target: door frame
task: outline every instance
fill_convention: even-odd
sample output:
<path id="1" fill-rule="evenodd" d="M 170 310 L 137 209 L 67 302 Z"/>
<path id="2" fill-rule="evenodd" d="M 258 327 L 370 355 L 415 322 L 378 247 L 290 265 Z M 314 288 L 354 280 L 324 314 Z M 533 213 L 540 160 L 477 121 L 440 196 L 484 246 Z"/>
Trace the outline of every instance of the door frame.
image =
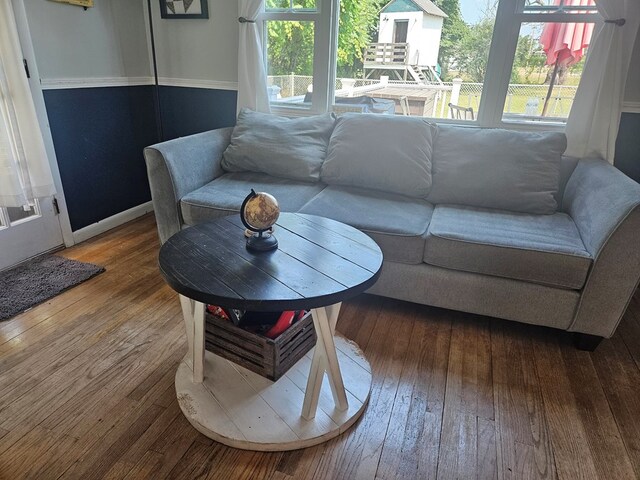
<path id="1" fill-rule="evenodd" d="M 54 197 L 57 201 L 59 212 L 57 216 L 63 237 L 64 246 L 69 247 L 75 244 L 59 169 L 43 94 L 41 86 L 41 79 L 37 65 L 25 7 L 24 0 L 10 0 L 12 5 L 17 25 L 19 38 L 23 54 L 28 64 L 31 78 L 39 79 L 37 82 L 30 82 L 31 91 L 45 147 L 51 170 L 56 193 Z"/>

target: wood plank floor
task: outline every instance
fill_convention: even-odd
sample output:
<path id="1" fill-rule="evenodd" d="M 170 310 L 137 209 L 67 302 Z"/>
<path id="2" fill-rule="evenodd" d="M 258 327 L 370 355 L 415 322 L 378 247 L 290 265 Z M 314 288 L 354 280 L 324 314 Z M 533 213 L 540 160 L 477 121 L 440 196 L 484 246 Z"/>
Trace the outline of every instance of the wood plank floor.
<path id="1" fill-rule="evenodd" d="M 371 363 L 374 375 L 371 400 L 362 418 L 349 432 L 322 445 L 300 451 L 266 454 L 229 449 L 199 434 L 183 417 L 175 400 L 174 373 L 186 347 L 178 298 L 162 281 L 156 268 L 158 245 L 153 216 L 147 216 L 61 253 L 67 257 L 105 265 L 107 272 L 11 320 L 0 323 L 0 479 L 251 479 L 520 479 L 640 479 L 640 297 L 637 293 L 615 337 L 602 343 L 595 353 L 576 351 L 566 333 L 365 295 L 344 304 L 337 329 L 360 344 Z"/>

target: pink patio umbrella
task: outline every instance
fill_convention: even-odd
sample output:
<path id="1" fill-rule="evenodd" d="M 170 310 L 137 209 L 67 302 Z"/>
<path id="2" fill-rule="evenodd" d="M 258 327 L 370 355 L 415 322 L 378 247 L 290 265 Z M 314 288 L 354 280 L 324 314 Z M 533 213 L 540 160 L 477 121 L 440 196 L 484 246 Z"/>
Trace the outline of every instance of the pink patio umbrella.
<path id="1" fill-rule="evenodd" d="M 547 23 L 543 30 L 540 41 L 547 58 L 546 65 L 554 65 L 549 87 L 543 107 L 542 116 L 545 116 L 552 91 L 554 87 L 559 67 L 572 65 L 580 61 L 589 45 L 594 27 L 594 23 Z M 572 6 L 595 6 L 595 0 L 555 0 L 555 5 Z"/>

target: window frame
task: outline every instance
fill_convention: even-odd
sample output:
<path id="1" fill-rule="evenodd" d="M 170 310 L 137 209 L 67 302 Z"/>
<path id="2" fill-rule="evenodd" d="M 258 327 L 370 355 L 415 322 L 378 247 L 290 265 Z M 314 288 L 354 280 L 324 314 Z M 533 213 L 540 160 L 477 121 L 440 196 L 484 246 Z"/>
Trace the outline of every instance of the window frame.
<path id="1" fill-rule="evenodd" d="M 522 23 L 594 23 L 596 31 L 603 20 L 595 7 L 591 11 L 582 7 L 571 12 L 561 10 L 552 12 L 553 7 L 525 7 L 526 0 L 499 0 L 487 64 L 487 71 L 483 83 L 483 89 L 475 121 L 454 119 L 426 117 L 438 123 L 449 124 L 461 124 L 472 127 L 495 127 L 519 130 L 547 130 L 564 131 L 566 122 L 504 120 L 503 113 Z M 331 111 L 335 96 L 335 89 L 340 0 L 317 0 L 317 10 L 306 10 L 281 9 L 262 12 L 258 18 L 263 40 L 265 67 L 267 69 L 266 35 L 265 22 L 270 20 L 315 21 L 314 30 L 313 91 L 312 104 L 309 108 L 271 104 L 273 113 L 290 116 L 303 116 Z"/>
<path id="2" fill-rule="evenodd" d="M 500 0 L 498 4 L 491 45 L 487 65 L 487 74 L 484 80 L 483 94 L 480 100 L 476 125 L 483 127 L 497 127 L 513 129 L 534 130 L 553 130 L 564 131 L 566 122 L 525 121 L 504 120 L 503 113 L 520 32 L 523 23 L 596 23 L 601 22 L 602 18 L 596 11 L 589 13 L 543 12 L 525 11 L 525 0 Z"/>
<path id="3" fill-rule="evenodd" d="M 313 94 L 310 108 L 306 107 L 286 106 L 279 104 L 271 104 L 271 109 L 276 113 L 291 116 L 303 116 L 322 113 L 330 111 L 330 99 L 334 97 L 335 88 L 337 49 L 337 23 L 339 8 L 339 0 L 316 0 L 317 9 L 275 9 L 262 11 L 257 19 L 261 37 L 263 41 L 263 55 L 266 72 L 268 74 L 267 36 L 266 21 L 309 21 L 314 23 L 314 34 L 313 83 Z"/>

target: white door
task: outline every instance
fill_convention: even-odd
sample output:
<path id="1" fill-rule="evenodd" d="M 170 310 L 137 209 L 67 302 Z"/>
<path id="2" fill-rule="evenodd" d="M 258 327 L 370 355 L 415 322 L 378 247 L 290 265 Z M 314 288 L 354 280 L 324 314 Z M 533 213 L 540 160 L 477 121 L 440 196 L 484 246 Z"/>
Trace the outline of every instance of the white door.
<path id="1" fill-rule="evenodd" d="M 23 54 L 29 71 L 29 82 L 40 124 L 57 191 L 56 197 L 37 199 L 27 212 L 21 208 L 0 208 L 0 270 L 4 269 L 40 254 L 73 242 L 54 150 L 38 73 L 28 28 L 23 0 L 12 0 Z"/>
<path id="2" fill-rule="evenodd" d="M 44 199 L 37 199 L 28 212 L 19 208 L 0 208 L 0 270 L 12 266 L 25 260 L 63 245 L 63 239 L 59 221 L 54 206 L 52 197 Z"/>

